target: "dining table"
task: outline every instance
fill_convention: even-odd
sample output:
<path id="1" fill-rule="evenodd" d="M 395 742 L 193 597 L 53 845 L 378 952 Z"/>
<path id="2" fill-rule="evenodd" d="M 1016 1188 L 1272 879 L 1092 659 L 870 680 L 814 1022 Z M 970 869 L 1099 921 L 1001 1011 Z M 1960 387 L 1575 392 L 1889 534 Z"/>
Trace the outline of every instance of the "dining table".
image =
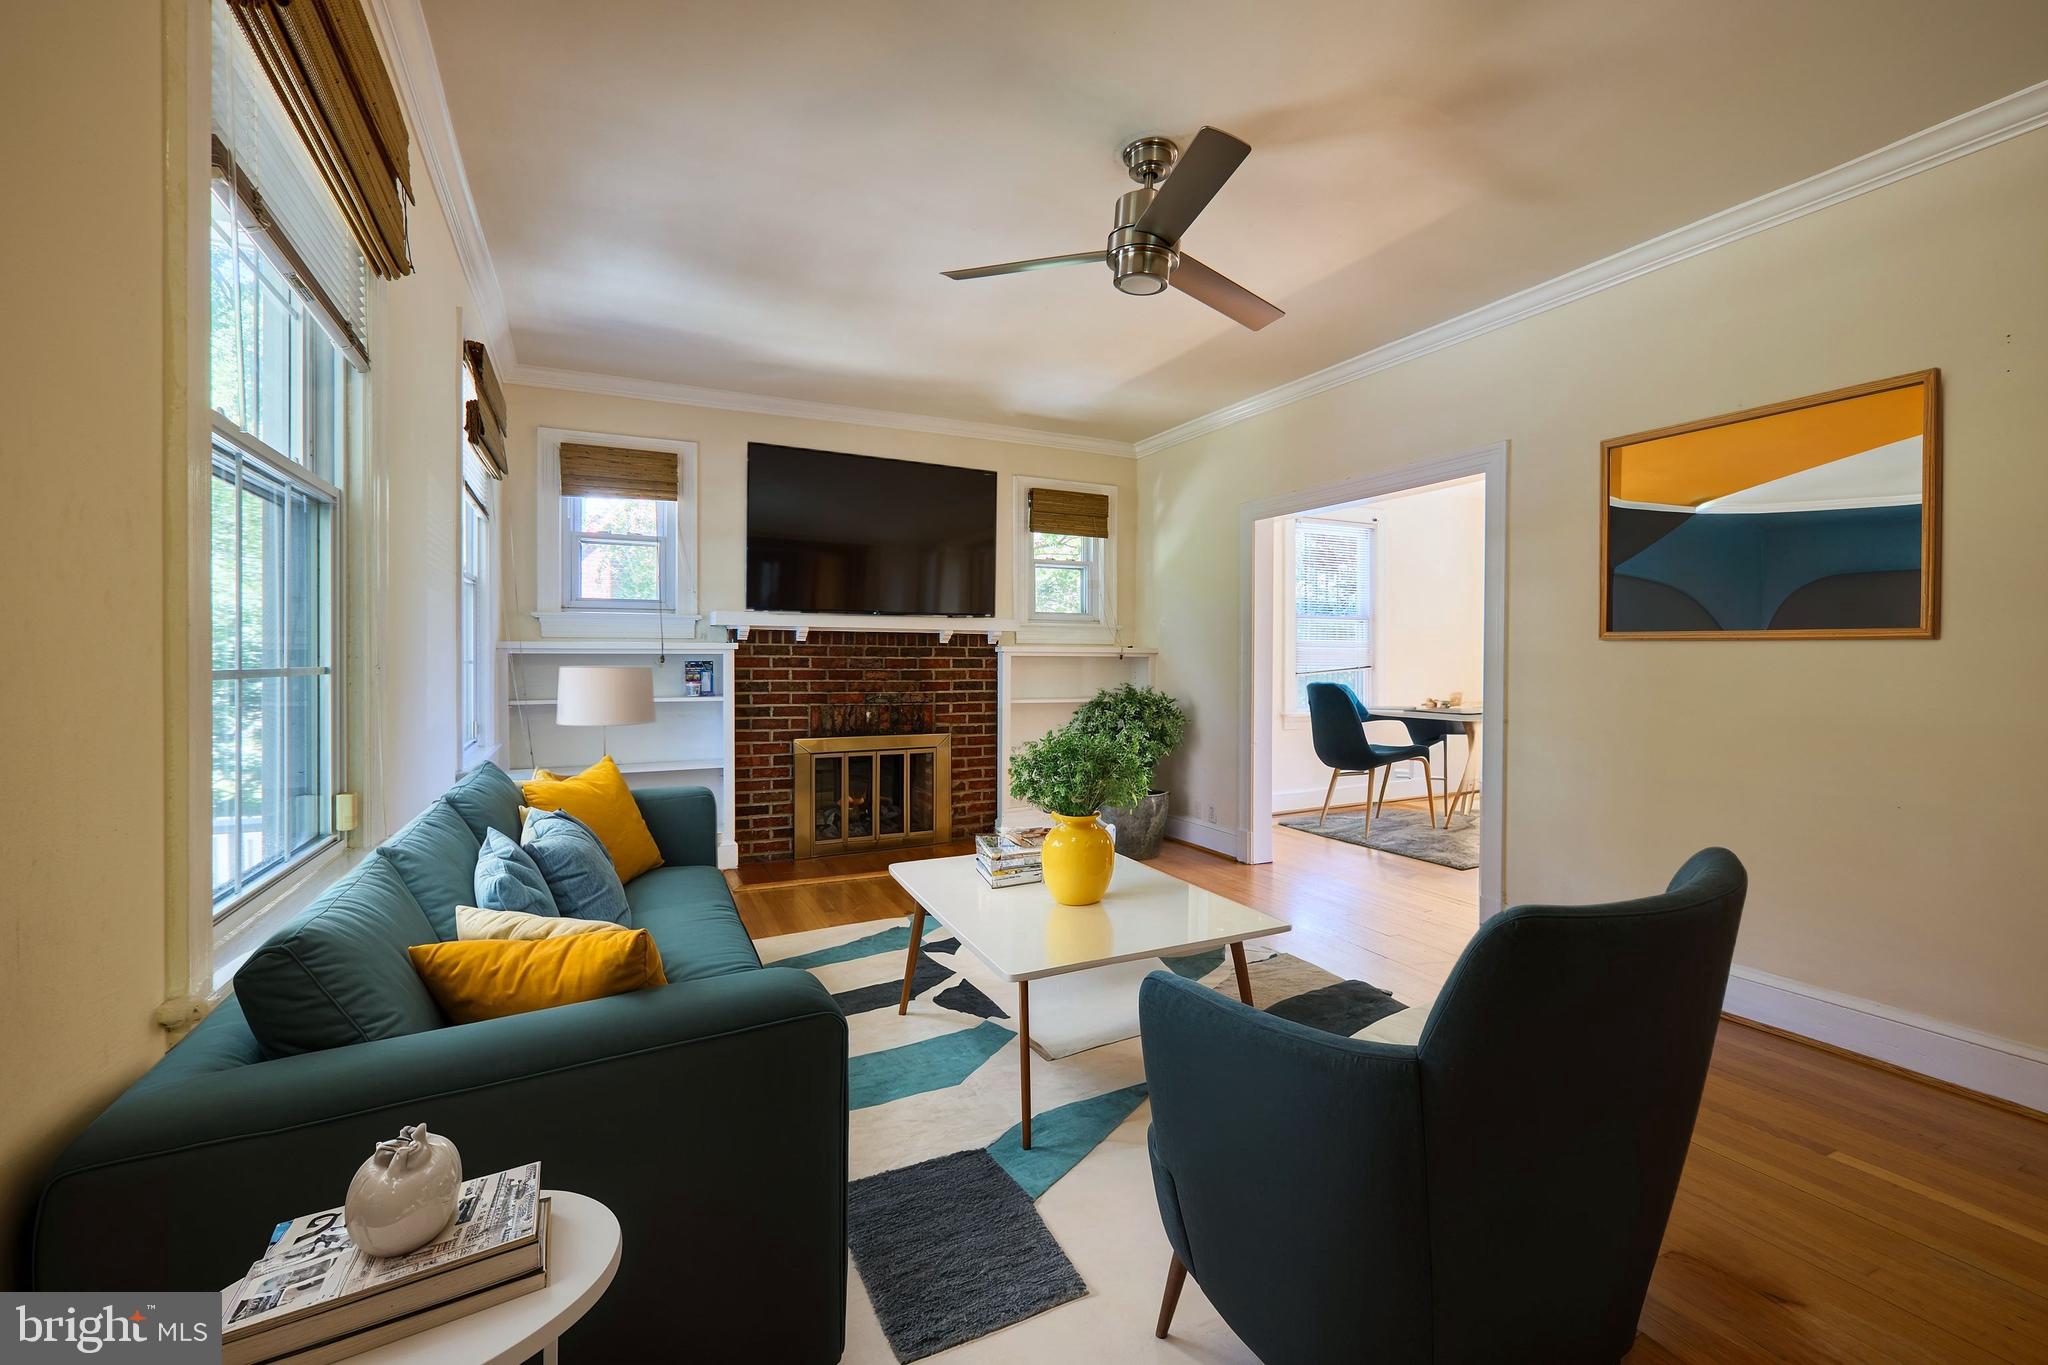
<path id="1" fill-rule="evenodd" d="M 1370 709 L 1370 720 L 1412 720 L 1441 722 L 1450 725 L 1467 740 L 1465 758 L 1455 790 L 1448 786 L 1448 742 L 1445 746 L 1446 780 L 1445 823 L 1461 804 L 1469 815 L 1478 794 L 1477 775 L 1473 764 L 1484 710 L 1474 707 L 1430 707 L 1420 706 L 1390 707 L 1374 705 Z"/>

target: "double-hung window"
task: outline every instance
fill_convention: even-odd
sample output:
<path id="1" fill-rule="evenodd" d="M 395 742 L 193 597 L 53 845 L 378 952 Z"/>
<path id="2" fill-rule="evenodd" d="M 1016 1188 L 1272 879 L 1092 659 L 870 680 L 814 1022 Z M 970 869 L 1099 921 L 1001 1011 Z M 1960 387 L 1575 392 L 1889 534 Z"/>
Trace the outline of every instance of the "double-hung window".
<path id="1" fill-rule="evenodd" d="M 674 449 L 645 449 L 569 441 L 559 446 L 561 542 L 561 605 L 568 610 L 630 610 L 670 613 L 676 609 L 680 554 L 677 542 L 683 460 Z"/>
<path id="2" fill-rule="evenodd" d="M 1023 586 L 1027 621 L 1051 625 L 1100 625 L 1108 623 L 1108 588 L 1106 568 L 1111 504 L 1109 493 L 1079 486 L 1038 485 L 1025 490 Z"/>
<path id="3" fill-rule="evenodd" d="M 460 585 L 461 672 L 460 724 L 464 750 L 483 750 L 489 747 L 492 709 L 492 653 L 495 642 L 492 629 L 491 568 L 491 522 L 486 490 L 465 476 L 461 501 Z"/>
<path id="4" fill-rule="evenodd" d="M 209 344 L 205 382 L 211 408 L 205 546 L 209 595 L 210 793 L 204 816 L 214 920 L 256 901 L 261 890 L 336 841 L 333 798 L 342 785 L 341 694 L 344 488 L 365 360 L 365 265 L 286 112 L 223 3 L 213 5 L 211 125 L 214 173 L 209 196 Z"/>
<path id="5" fill-rule="evenodd" d="M 309 314 L 298 291 L 236 221 L 224 194 L 214 194 L 211 236 L 211 395 L 214 409 L 210 467 L 209 528 L 211 625 L 211 881 L 216 918 L 275 876 L 333 840 L 332 798 L 336 790 L 341 489 L 354 370 Z"/>
<path id="6" fill-rule="evenodd" d="M 565 579 L 562 603 L 571 609 L 614 608 L 673 610 L 672 577 L 663 570 L 675 561 L 675 500 L 590 495 L 562 498 Z"/>
<path id="7" fill-rule="evenodd" d="M 1360 700 L 1370 704 L 1373 638 L 1372 601 L 1373 528 L 1367 524 L 1301 519 L 1293 523 L 1293 606 L 1291 711 L 1298 714 L 1307 711 L 1306 685 L 1314 681 L 1349 685 Z"/>

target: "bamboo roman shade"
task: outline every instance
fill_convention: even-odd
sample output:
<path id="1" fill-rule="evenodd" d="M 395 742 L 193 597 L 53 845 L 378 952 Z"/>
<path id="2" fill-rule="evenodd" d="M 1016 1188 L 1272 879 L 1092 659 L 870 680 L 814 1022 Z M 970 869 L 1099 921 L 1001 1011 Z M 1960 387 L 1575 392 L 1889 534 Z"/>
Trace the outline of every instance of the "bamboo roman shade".
<path id="1" fill-rule="evenodd" d="M 227 0 L 370 266 L 382 278 L 397 278 L 412 272 L 407 243 L 406 203 L 413 198 L 409 161 L 409 141 L 402 111 L 360 0 Z"/>
<path id="2" fill-rule="evenodd" d="M 561 496 L 591 496 L 676 501 L 678 497 L 678 455 L 672 451 L 657 451 L 564 442 L 560 448 Z"/>
<path id="3" fill-rule="evenodd" d="M 211 25 L 210 106 L 215 252 L 240 252 L 239 238 L 254 244 L 296 287 L 337 346 L 360 368 L 368 365 L 366 264 L 353 236 L 251 47 L 243 38 L 225 0 L 214 0 Z"/>
<path id="4" fill-rule="evenodd" d="M 494 478 L 503 480 L 509 471 L 506 453 L 508 422 L 505 399 L 484 344 L 466 339 L 463 343 L 463 356 L 477 397 L 465 401 L 465 435 L 487 464 Z"/>
<path id="5" fill-rule="evenodd" d="M 1043 487 L 1032 489 L 1029 494 L 1029 530 L 1034 533 L 1066 535 L 1103 539 L 1108 538 L 1109 498 L 1104 494 Z"/>

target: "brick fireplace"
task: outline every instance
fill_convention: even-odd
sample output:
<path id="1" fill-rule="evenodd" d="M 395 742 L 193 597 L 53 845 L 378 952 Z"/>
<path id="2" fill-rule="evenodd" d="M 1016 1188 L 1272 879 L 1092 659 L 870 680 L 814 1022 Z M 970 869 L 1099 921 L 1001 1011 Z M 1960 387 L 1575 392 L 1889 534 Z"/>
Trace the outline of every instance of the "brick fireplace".
<path id="1" fill-rule="evenodd" d="M 996 810 L 996 653 L 983 637 L 958 637 L 940 644 L 934 636 L 888 632 L 816 633 L 800 643 L 792 631 L 754 629 L 737 645 L 733 668 L 736 718 L 736 835 L 741 862 L 778 861 L 794 857 L 795 776 L 792 755 L 794 741 L 844 728 L 847 718 L 897 708 L 928 708 L 930 728 L 949 737 L 951 834 L 959 838 L 992 829 Z"/>

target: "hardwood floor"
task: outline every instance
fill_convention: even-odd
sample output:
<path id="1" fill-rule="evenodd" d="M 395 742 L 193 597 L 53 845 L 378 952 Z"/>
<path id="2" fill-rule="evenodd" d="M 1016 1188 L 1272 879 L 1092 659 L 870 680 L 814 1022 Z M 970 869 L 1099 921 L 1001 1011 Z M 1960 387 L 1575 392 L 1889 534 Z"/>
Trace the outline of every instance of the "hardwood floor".
<path id="1" fill-rule="evenodd" d="M 2048 1361 L 2048 1120 L 1731 1020 L 1722 1024 L 1689 1158 L 1629 1362 L 1904 1361 Z M 1476 920 L 1476 876 L 1277 827 L 1272 865 L 1245 866 L 1188 846 L 1170 843 L 1153 866 L 1288 920 L 1294 928 L 1275 945 L 1341 974 L 1374 982 L 1416 1006 L 1433 999 Z M 910 905 L 885 870 L 899 855 L 869 855 L 820 881 L 781 870 L 735 877 L 742 916 L 755 937 L 909 913 Z"/>

